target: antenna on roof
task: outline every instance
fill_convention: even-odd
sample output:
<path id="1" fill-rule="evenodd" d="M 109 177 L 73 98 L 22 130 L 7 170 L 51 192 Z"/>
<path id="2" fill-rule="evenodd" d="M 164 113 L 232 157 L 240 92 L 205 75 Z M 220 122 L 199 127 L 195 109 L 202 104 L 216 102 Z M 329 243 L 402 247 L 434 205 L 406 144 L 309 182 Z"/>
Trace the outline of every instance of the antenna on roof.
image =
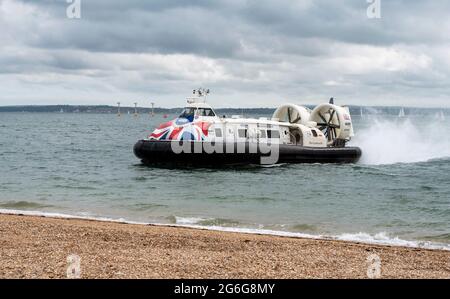
<path id="1" fill-rule="evenodd" d="M 209 89 L 199 88 L 198 89 L 194 89 L 193 92 L 194 97 L 190 97 L 186 100 L 188 100 L 188 103 L 192 103 L 200 101 L 206 102 L 206 99 L 209 94 L 210 94 L 210 90 Z M 201 99 L 202 98 L 204 99 Z"/>

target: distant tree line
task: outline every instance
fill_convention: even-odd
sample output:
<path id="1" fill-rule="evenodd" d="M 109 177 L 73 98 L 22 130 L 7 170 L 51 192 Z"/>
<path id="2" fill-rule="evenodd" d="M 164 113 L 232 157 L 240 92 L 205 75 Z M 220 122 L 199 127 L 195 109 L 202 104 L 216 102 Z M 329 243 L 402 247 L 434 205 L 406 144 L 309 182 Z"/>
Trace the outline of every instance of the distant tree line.
<path id="1" fill-rule="evenodd" d="M 106 114 L 117 113 L 118 109 L 116 106 L 98 105 L 23 105 L 21 106 L 0 106 L 0 112 L 27 112 L 50 113 L 101 113 Z M 397 115 L 402 107 L 387 107 L 377 106 L 371 107 L 363 106 L 349 106 L 352 115 L 369 114 Z M 270 115 L 274 112 L 275 108 L 221 108 L 215 109 L 217 114 L 230 116 L 233 115 L 246 115 L 250 114 L 263 115 Z M 417 108 L 405 107 L 404 109 L 406 114 L 417 115 L 444 110 L 441 108 Z M 154 108 L 154 112 L 157 114 L 176 114 L 181 112 L 182 108 Z M 130 113 L 134 113 L 134 107 L 121 107 L 120 110 L 122 114 Z M 140 107 L 137 109 L 139 114 L 147 113 L 151 113 L 152 109 Z M 313 109 L 315 105 L 306 105 L 306 107 Z"/>

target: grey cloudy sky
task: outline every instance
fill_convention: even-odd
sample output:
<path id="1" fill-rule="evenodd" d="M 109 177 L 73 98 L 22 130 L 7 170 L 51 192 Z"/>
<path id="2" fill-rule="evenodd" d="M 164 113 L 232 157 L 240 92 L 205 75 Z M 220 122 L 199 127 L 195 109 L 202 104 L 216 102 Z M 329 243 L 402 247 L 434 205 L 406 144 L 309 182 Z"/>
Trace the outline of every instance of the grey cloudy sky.
<path id="1" fill-rule="evenodd" d="M 367 18 L 367 0 L 328 1 L 318 0 L 184 0 L 81 0 L 81 19 L 70 19 L 66 17 L 67 0 L 0 0 L 0 105 L 33 104 L 114 104 L 119 101 L 128 106 L 137 101 L 142 106 L 148 106 L 151 100 L 164 107 L 181 106 L 193 88 L 203 86 L 212 89 L 211 103 L 221 107 L 274 107 L 282 102 L 309 103 L 314 104 L 322 102 L 333 96 L 342 104 L 432 106 L 450 107 L 450 1 L 381 0 L 381 19 Z"/>

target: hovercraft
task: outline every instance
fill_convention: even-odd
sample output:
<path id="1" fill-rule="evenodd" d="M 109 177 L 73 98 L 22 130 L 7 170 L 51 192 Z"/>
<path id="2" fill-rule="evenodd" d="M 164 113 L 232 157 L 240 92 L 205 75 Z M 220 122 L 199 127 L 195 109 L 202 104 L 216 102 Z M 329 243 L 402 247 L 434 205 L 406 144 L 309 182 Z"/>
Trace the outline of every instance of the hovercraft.
<path id="1" fill-rule="evenodd" d="M 161 124 L 146 138 L 138 141 L 134 147 L 134 153 L 145 164 L 220 165 L 254 164 L 301 163 L 354 163 L 358 161 L 362 153 L 359 147 L 351 147 L 345 146 L 354 135 L 350 113 L 348 107 L 335 105 L 332 98 L 329 103 L 319 105 L 312 110 L 305 107 L 292 104 L 285 104 L 276 109 L 271 119 L 265 118 L 244 118 L 239 116 L 225 117 L 218 116 L 206 100 L 210 90 L 199 89 L 194 91 L 193 97 L 187 97 L 187 104 L 180 116 L 172 121 Z"/>

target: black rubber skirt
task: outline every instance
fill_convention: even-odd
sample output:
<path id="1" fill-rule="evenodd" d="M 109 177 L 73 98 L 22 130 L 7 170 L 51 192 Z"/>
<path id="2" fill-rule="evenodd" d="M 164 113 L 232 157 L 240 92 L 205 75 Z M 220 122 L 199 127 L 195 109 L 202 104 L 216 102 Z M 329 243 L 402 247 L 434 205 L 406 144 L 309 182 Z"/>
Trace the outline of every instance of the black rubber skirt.
<path id="1" fill-rule="evenodd" d="M 293 163 L 356 163 L 360 158 L 362 153 L 360 148 L 356 147 L 328 148 L 321 148 L 305 147 L 293 145 L 278 145 L 272 150 L 268 151 L 268 145 L 259 147 L 254 144 L 245 143 L 239 144 L 227 144 L 203 143 L 188 141 L 179 142 L 167 141 L 139 140 L 134 147 L 134 154 L 145 164 L 159 164 L 207 165 L 262 164 Z M 205 145 L 210 145 L 207 149 Z M 182 146 L 183 150 L 179 150 Z"/>

